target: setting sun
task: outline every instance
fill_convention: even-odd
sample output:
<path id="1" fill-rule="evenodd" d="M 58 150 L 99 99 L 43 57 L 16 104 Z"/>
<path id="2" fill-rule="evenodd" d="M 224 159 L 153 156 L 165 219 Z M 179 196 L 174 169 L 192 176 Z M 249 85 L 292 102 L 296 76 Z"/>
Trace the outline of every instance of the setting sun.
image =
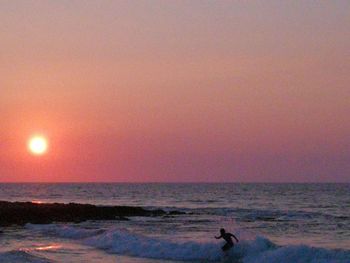
<path id="1" fill-rule="evenodd" d="M 41 136 L 37 136 L 30 138 L 30 140 L 28 142 L 28 148 L 31 153 L 37 155 L 41 155 L 45 153 L 46 153 L 48 146 L 47 139 Z"/>

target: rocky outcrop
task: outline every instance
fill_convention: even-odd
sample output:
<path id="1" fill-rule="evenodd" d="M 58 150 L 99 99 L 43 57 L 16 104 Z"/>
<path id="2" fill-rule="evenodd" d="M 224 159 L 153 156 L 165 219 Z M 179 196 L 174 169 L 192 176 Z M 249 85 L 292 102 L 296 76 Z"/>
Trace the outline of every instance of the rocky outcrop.
<path id="1" fill-rule="evenodd" d="M 0 226 L 23 225 L 27 223 L 38 224 L 45 224 L 55 222 L 80 222 L 88 220 L 128 220 L 127 217 L 140 216 L 161 216 L 167 214 L 164 210 L 147 210 L 141 207 L 119 206 L 99 206 L 87 204 L 69 203 L 70 204 L 56 203 L 46 203 L 18 202 L 14 202 L 0 201 Z"/>

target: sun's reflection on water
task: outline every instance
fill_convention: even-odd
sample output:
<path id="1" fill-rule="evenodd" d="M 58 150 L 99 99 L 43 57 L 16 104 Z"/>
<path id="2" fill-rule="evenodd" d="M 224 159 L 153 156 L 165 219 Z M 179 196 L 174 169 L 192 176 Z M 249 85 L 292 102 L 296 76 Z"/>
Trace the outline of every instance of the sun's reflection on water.
<path id="1" fill-rule="evenodd" d="M 48 246 L 44 246 L 36 247 L 35 250 L 41 251 L 50 250 L 59 249 L 63 246 L 59 245 L 46 245 Z"/>
<path id="2" fill-rule="evenodd" d="M 45 202 L 38 200 L 32 200 L 31 203 L 36 204 L 42 204 Z"/>

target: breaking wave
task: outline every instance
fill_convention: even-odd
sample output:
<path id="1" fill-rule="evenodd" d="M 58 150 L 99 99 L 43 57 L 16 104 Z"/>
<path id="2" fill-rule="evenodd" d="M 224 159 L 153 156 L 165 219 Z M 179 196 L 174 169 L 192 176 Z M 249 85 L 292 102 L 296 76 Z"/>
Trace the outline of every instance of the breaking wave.
<path id="1" fill-rule="evenodd" d="M 222 261 L 223 255 L 217 243 L 203 243 L 194 241 L 182 242 L 145 236 L 118 229 L 99 230 L 87 229 L 80 227 L 75 227 L 51 224 L 52 225 L 32 225 L 28 224 L 27 228 L 37 231 L 42 231 L 51 235 L 77 240 L 82 243 L 110 253 L 137 257 L 170 260 L 210 262 Z M 226 262 L 259 263 L 280 263 L 278 262 L 293 263 L 350 263 L 350 250 L 338 250 L 312 247 L 304 245 L 297 245 L 279 246 L 264 237 L 258 237 L 253 240 L 241 241 L 228 253 Z"/>

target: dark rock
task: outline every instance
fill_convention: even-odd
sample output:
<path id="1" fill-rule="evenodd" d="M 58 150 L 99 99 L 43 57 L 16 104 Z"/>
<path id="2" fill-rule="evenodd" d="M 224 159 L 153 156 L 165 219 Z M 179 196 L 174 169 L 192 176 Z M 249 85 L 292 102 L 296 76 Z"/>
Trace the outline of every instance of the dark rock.
<path id="1" fill-rule="evenodd" d="M 178 211 L 171 211 L 167 214 L 172 215 L 182 215 L 186 214 L 186 212 Z"/>
<path id="2" fill-rule="evenodd" d="M 122 216 L 117 216 L 116 219 L 122 221 L 128 221 L 129 219 L 129 218 Z"/>
<path id="3" fill-rule="evenodd" d="M 128 220 L 127 217 L 138 216 L 159 216 L 167 214 L 162 210 L 146 210 L 141 207 L 119 206 L 98 206 L 87 204 L 83 204 L 71 203 L 67 204 L 57 203 L 46 203 L 14 202 L 0 201 L 0 226 L 19 225 L 23 225 L 27 223 L 38 224 L 46 224 L 54 222 L 76 222 L 76 223 L 88 220 Z"/>

